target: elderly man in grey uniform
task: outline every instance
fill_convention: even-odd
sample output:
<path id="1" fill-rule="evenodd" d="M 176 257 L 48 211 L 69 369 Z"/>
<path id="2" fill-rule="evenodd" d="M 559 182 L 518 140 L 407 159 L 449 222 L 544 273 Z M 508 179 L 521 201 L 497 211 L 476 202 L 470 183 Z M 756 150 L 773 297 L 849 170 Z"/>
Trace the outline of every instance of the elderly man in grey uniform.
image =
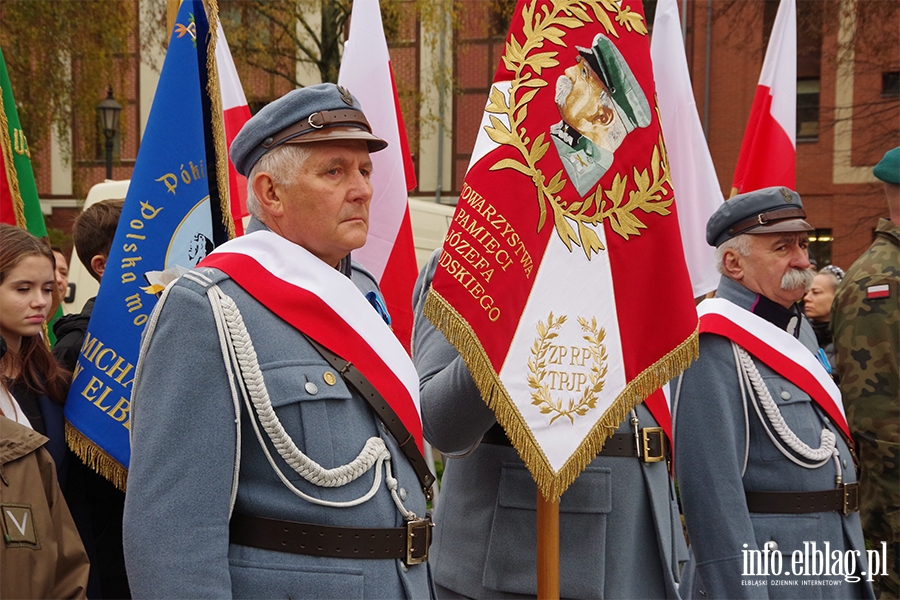
<path id="1" fill-rule="evenodd" d="M 427 559 L 431 524 L 425 516 L 426 492 L 433 480 L 421 455 L 421 426 L 417 411 L 418 382 L 414 367 L 375 306 L 381 303 L 375 280 L 348 257 L 365 242 L 371 196 L 369 153 L 383 149 L 387 143 L 373 135 L 357 101 L 345 88 L 324 84 L 292 91 L 250 119 L 232 144 L 232 159 L 238 171 L 248 177 L 251 222 L 246 235 L 221 246 L 167 289 L 147 326 L 134 385 L 132 412 L 132 455 L 125 512 L 124 537 L 128 575 L 134 597 L 179 598 L 267 597 L 272 598 L 429 598 L 432 594 Z"/>
<path id="2" fill-rule="evenodd" d="M 726 202 L 709 218 L 706 241 L 717 248 L 717 262 L 722 278 L 715 298 L 700 303 L 700 357 L 677 382 L 674 412 L 675 470 L 693 558 L 680 591 L 688 598 L 871 598 L 857 503 L 856 473 L 839 392 L 817 357 L 817 341 L 798 304 L 814 276 L 808 259 L 807 234 L 810 229 L 799 195 L 786 188 L 773 187 L 735 196 Z"/>
<path id="3" fill-rule="evenodd" d="M 435 545 L 432 552 L 434 575 L 438 598 L 533 598 L 536 594 L 536 484 L 481 396 L 462 358 L 422 313 L 440 253 L 438 249 L 420 274 L 414 292 L 415 314 L 413 357 L 421 379 L 421 399 L 425 437 L 445 455 L 441 494 L 436 513 Z M 622 425 L 560 499 L 560 596 L 564 598 L 678 598 L 677 587 L 682 563 L 688 556 L 672 483 L 667 466 L 668 446 L 650 411 L 642 403 Z M 642 436 L 652 449 L 647 455 L 637 455 L 635 436 Z"/>

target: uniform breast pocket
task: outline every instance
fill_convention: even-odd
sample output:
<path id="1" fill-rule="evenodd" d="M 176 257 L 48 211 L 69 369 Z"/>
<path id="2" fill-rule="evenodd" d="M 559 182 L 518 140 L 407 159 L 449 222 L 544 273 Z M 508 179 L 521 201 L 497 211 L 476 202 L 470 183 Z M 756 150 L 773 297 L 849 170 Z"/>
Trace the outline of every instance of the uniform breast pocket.
<path id="1" fill-rule="evenodd" d="M 560 499 L 560 593 L 562 597 L 600 597 L 604 588 L 605 573 L 606 519 L 612 508 L 611 472 L 609 468 L 588 466 Z M 489 588 L 510 593 L 532 595 L 536 593 L 536 484 L 523 464 L 507 463 L 503 465 L 482 583 Z"/>
<path id="2" fill-rule="evenodd" d="M 780 377 L 767 377 L 764 381 L 774 403 L 774 409 L 767 410 L 761 402 L 759 406 L 765 426 L 782 446 L 788 447 L 786 440 L 788 429 L 810 448 L 815 449 L 820 446 L 823 423 L 814 410 L 812 400 L 807 393 Z M 767 437 L 760 441 L 762 457 L 766 460 L 778 460 L 785 459 L 784 455 Z"/>
<path id="3" fill-rule="evenodd" d="M 340 376 L 324 362 L 284 361 L 262 365 L 263 380 L 271 403 L 277 417 L 287 434 L 299 449 L 325 468 L 331 468 L 344 457 L 336 455 L 334 431 L 347 431 L 358 403 L 352 401 L 351 391 Z M 293 480 L 295 474 L 289 474 Z"/>

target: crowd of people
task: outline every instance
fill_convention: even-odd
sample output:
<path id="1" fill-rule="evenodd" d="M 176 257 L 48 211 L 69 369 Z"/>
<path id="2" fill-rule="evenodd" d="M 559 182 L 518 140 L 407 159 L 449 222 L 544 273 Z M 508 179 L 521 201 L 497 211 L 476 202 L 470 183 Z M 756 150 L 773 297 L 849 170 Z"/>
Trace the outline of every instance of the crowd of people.
<path id="1" fill-rule="evenodd" d="M 2 339 L 0 402 L 0 598 L 255 597 L 390 598 L 527 598 L 536 596 L 536 489 L 523 462 L 484 401 L 459 353 L 423 314 L 439 254 L 421 270 L 412 301 L 416 315 L 411 358 L 391 333 L 375 279 L 349 256 L 367 241 L 371 155 L 388 145 L 373 133 L 358 101 L 343 87 L 323 84 L 292 91 L 259 111 L 243 128 L 230 148 L 234 166 L 248 179 L 251 220 L 246 235 L 223 244 L 165 290 L 144 334 L 131 405 L 132 452 L 126 493 L 122 493 L 66 448 L 63 406 L 94 304 L 54 322 L 55 347 L 50 351 L 45 324 L 66 291 L 66 257 L 20 228 L 0 224 L 0 332 Z M 673 436 L 652 447 L 632 442 L 660 425 L 643 405 L 635 407 L 567 492 L 560 503 L 560 595 L 567 598 L 897 598 L 900 494 L 900 357 L 900 148 L 894 148 L 874 170 L 884 184 L 890 219 L 881 219 L 872 246 L 845 273 L 835 266 L 811 268 L 802 198 L 780 186 L 741 194 L 725 202 L 708 221 L 707 236 L 722 276 L 715 297 L 700 302 L 700 358 L 671 384 Z M 73 227 L 77 255 L 97 281 L 102 278 L 123 204 L 121 200 L 95 204 L 79 216 Z M 831 568 L 796 588 L 773 571 L 797 571 L 796 556 L 817 552 Z M 443 453 L 444 472 L 433 525 L 426 508 L 435 484 L 425 441 Z"/>

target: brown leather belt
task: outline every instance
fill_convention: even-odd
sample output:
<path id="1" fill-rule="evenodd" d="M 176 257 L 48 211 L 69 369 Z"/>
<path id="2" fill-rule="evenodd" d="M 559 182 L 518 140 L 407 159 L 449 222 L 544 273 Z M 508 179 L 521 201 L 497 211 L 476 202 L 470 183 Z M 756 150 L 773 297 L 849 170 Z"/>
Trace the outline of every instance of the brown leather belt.
<path id="1" fill-rule="evenodd" d="M 275 551 L 314 556 L 339 558 L 402 559 L 408 566 L 427 562 L 433 524 L 429 514 L 425 518 L 408 522 L 404 527 L 376 528 L 339 527 L 272 519 L 233 513 L 230 524 L 230 543 Z"/>
<path id="2" fill-rule="evenodd" d="M 858 504 L 859 500 L 857 483 L 850 483 L 831 490 L 804 492 L 748 491 L 746 497 L 749 513 L 770 513 L 793 514 L 825 512 L 836 511 L 845 515 L 858 510 Z"/>
<path id="3" fill-rule="evenodd" d="M 649 463 L 665 460 L 668 450 L 668 440 L 661 427 L 646 427 L 639 430 L 640 452 L 634 434 L 617 433 L 609 437 L 605 442 L 599 456 L 616 457 L 638 457 Z M 482 443 L 506 446 L 513 446 L 502 428 L 499 424 L 495 424 L 482 436 Z"/>

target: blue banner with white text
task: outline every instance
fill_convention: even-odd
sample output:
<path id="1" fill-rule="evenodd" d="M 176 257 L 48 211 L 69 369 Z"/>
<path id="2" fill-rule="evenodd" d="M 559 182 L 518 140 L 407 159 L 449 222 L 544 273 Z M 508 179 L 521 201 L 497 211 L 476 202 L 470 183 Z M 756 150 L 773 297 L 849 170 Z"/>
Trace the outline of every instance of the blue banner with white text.
<path id="1" fill-rule="evenodd" d="M 208 88 L 207 57 L 209 46 L 209 25 L 201 0 L 187 0 L 180 6 L 121 216 L 65 408 L 68 443 L 84 461 L 124 490 L 130 455 L 130 400 L 142 333 L 166 281 L 197 264 L 214 247 L 228 238 L 218 190 Z"/>

